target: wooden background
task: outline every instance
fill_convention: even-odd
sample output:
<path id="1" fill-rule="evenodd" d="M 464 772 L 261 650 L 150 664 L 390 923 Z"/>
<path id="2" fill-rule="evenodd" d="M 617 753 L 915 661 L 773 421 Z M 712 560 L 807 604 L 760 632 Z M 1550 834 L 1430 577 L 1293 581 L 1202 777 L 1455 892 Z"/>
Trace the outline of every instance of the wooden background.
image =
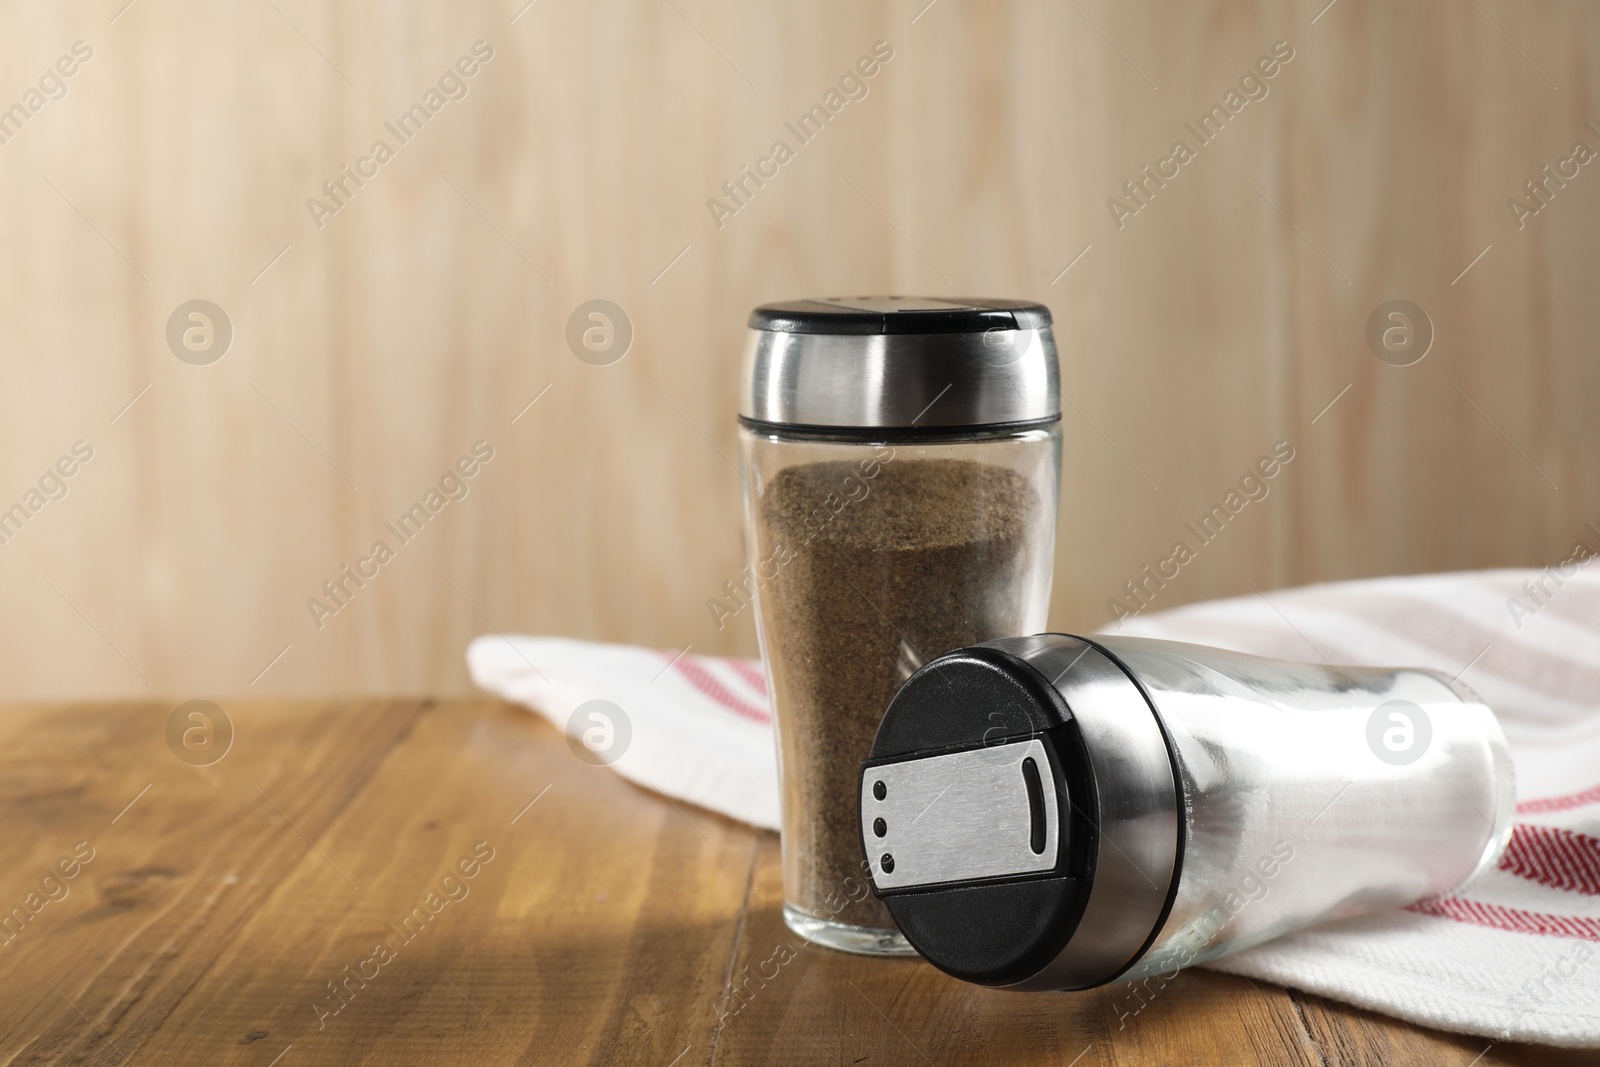
<path id="1" fill-rule="evenodd" d="M 959 0 L 738 5 L 696 0 L 502 0 L 431 6 L 274 0 L 71 0 L 0 7 L 0 106 L 10 106 L 79 39 L 94 55 L 0 152 L 0 506 L 11 504 L 80 438 L 95 456 L 0 552 L 0 697 L 30 698 L 463 691 L 465 642 L 490 628 L 753 654 L 749 613 L 718 632 L 704 602 L 742 567 L 733 413 L 743 320 L 753 304 L 793 296 L 883 291 L 1035 297 L 1054 308 L 1064 364 L 1066 466 L 1052 625 L 1069 629 L 1103 625 L 1108 601 L 1280 439 L 1294 444 L 1296 460 L 1157 600 L 1156 607 L 1310 581 L 1386 573 L 1556 562 L 1600 519 L 1596 269 L 1600 168 L 1588 165 L 1520 232 L 1505 201 L 1582 139 L 1600 148 L 1600 13 L 1590 4 L 1474 0 L 1184 4 Z M 305 605 L 480 438 L 496 451 L 469 489 L 319 630 Z M 1296 56 L 1224 132 L 1119 231 L 1105 203 L 1281 39 Z M 316 227 L 305 204 L 480 38 L 495 58 L 336 215 Z M 705 203 L 881 39 L 895 58 L 721 230 Z M 1410 368 L 1380 363 L 1363 340 L 1369 314 L 1395 297 L 1422 304 L 1437 331 L 1429 356 Z M 571 311 L 593 297 L 620 303 L 636 330 L 630 353 L 610 367 L 581 363 L 563 339 Z M 206 367 L 179 362 L 163 337 L 172 309 L 197 297 L 223 306 L 236 334 L 226 357 Z"/>

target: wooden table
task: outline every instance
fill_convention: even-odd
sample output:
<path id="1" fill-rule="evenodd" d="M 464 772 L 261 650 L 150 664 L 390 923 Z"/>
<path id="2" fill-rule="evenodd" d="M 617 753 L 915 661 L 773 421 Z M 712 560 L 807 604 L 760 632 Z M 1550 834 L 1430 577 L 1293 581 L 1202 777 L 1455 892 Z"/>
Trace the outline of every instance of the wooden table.
<path id="1" fill-rule="evenodd" d="M 332 1064 L 1061 1064 L 1560 1064 L 1593 1062 L 1595 1057 L 1434 1033 L 1292 991 L 1199 970 L 1185 973 L 1121 1029 L 1112 994 L 1012 994 L 959 984 L 917 961 L 860 959 L 802 945 L 782 924 L 777 838 L 641 790 L 574 757 L 559 734 L 525 711 L 495 702 L 371 701 L 226 705 L 236 731 L 228 754 L 208 767 L 180 762 L 166 741 L 171 704 L 10 708 L 0 719 L 0 909 L 23 909 L 0 936 L 0 1064 Z"/>

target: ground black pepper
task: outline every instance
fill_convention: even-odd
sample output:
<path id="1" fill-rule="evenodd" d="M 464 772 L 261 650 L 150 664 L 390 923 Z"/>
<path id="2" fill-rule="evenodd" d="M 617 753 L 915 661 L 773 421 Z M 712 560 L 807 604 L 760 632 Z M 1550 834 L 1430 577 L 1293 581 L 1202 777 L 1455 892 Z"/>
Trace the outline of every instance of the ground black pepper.
<path id="1" fill-rule="evenodd" d="M 845 461 L 818 462 L 781 469 L 761 497 L 759 520 L 765 546 L 792 545 L 792 557 L 763 589 L 765 638 L 774 679 L 786 808 L 803 816 L 785 820 L 796 840 L 786 842 L 785 894 L 788 902 L 819 919 L 892 930 L 894 923 L 880 901 L 860 893 L 864 858 L 858 820 L 859 763 L 867 756 L 884 709 L 902 681 L 922 663 L 959 647 L 1021 632 L 1034 562 L 1028 556 L 1043 516 L 1038 492 L 1024 475 L 1002 466 L 961 459 L 917 459 L 911 449 L 902 448 L 865 481 L 857 464 Z M 825 522 L 819 526 L 817 509 L 831 496 L 835 504 L 824 509 Z"/>

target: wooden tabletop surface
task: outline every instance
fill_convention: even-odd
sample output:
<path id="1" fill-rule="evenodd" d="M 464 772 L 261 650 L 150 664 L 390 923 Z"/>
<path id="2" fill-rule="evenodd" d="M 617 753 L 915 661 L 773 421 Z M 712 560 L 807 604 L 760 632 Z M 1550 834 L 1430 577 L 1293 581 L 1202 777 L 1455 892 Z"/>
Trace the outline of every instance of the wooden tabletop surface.
<path id="1" fill-rule="evenodd" d="M 205 767 L 180 761 L 167 739 L 173 704 L 14 707 L 0 716 L 0 910 L 0 1064 L 316 1064 L 1057 1064 L 1579 1064 L 1596 1057 L 1435 1033 L 1297 992 L 1205 971 L 1185 972 L 1136 1016 L 1120 1018 L 1115 993 L 1017 994 L 965 986 L 914 960 L 866 960 L 804 945 L 783 926 L 777 838 L 637 788 L 572 756 L 561 735 L 527 712 L 493 701 L 370 701 L 225 705 L 235 733 L 226 755 Z"/>

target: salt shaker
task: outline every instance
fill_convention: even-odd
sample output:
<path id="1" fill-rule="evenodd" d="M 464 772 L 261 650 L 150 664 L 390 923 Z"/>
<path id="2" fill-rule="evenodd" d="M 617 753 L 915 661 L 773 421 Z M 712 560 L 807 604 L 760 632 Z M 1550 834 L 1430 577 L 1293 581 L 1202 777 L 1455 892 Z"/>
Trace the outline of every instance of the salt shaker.
<path id="1" fill-rule="evenodd" d="M 932 661 L 906 683 L 887 710 L 860 780 L 860 826 L 877 891 L 911 944 L 938 968 L 966 981 L 1020 989 L 1081 989 L 1175 971 L 1316 923 L 1402 906 L 1447 893 L 1495 864 L 1511 836 L 1515 790 L 1507 743 L 1493 712 L 1459 683 L 1429 670 L 1345 667 L 1277 661 L 1195 645 L 1135 638 L 1043 635 L 981 643 Z"/>
<path id="2" fill-rule="evenodd" d="M 774 705 L 781 785 L 782 854 L 786 923 L 811 942 L 862 953 L 909 953 L 886 908 L 873 897 L 857 826 L 857 770 L 871 747 L 877 724 L 899 685 L 927 660 L 971 643 L 1034 632 L 1045 623 L 1053 559 L 1060 447 L 1056 352 L 1047 308 L 1026 302 L 865 297 L 792 302 L 759 307 L 752 313 L 741 388 L 740 418 L 748 568 L 710 608 L 719 625 L 755 601 L 758 633 Z"/>

